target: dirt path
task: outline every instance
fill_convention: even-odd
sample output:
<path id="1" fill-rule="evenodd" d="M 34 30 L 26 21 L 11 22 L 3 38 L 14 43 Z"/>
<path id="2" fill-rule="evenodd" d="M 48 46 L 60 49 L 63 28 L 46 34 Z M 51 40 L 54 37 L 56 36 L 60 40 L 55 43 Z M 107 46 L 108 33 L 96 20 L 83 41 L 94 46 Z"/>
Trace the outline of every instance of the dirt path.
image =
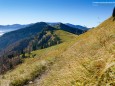
<path id="1" fill-rule="evenodd" d="M 31 81 L 26 85 L 23 86 L 40 86 L 40 82 L 41 83 L 43 78 L 48 74 L 49 68 L 48 70 L 44 72 L 41 76 L 37 77 L 34 81 Z"/>

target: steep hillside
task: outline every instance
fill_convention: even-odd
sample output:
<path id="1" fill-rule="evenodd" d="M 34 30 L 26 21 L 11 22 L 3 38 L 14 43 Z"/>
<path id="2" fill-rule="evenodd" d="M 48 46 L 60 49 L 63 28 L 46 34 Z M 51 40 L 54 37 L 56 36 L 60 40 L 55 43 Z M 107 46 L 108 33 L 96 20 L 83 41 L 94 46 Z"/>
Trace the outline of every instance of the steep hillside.
<path id="1" fill-rule="evenodd" d="M 115 86 L 115 21 L 112 20 L 115 18 L 111 17 L 103 23 L 101 24 L 97 27 L 84 34 L 79 36 L 76 40 L 76 41 L 72 46 L 65 50 L 65 52 L 61 53 L 61 54 L 55 62 L 51 69 L 40 79 L 36 80 L 34 84 L 30 84 L 29 86 L 34 86 L 32 85 L 38 86 L 36 85 L 43 86 Z"/>
<path id="2" fill-rule="evenodd" d="M 0 37 L 0 50 L 1 50 L 7 47 L 11 44 L 15 42 L 23 39 L 31 36 L 34 35 L 43 30 L 43 28 L 44 28 L 48 25 L 46 23 L 42 22 L 38 23 L 37 23 L 27 27 L 20 29 L 15 31 L 9 32 Z"/>
<path id="3" fill-rule="evenodd" d="M 37 50 L 46 48 L 51 46 L 56 45 L 61 43 L 61 39 L 57 36 L 59 35 L 56 35 L 55 31 L 57 31 L 57 29 L 50 26 L 46 26 L 42 31 L 30 37 L 25 38 L 15 42 L 11 44 L 6 48 L 2 51 L 0 53 L 1 57 L 0 58 L 0 73 L 3 73 L 10 69 L 14 68 L 15 66 L 21 62 L 23 61 L 21 59 L 28 57 L 31 57 L 31 52 Z M 34 56 L 34 55 L 32 56 L 33 58 Z M 25 54 L 26 52 L 26 56 Z"/>
<path id="4" fill-rule="evenodd" d="M 34 56 L 36 57 L 32 58 L 27 58 L 23 60 L 25 61 L 14 69 L 10 71 L 9 71 L 5 74 L 0 76 L 0 82 L 1 86 L 9 86 L 9 84 L 15 86 L 22 86 L 27 83 L 33 79 L 34 79 L 38 76 L 40 76 L 53 65 L 56 60 L 60 54 L 64 52 L 67 48 L 73 44 L 77 36 L 67 32 L 60 30 L 56 30 L 54 33 L 61 39 L 62 43 L 55 46 L 54 46 L 47 48 L 31 52 L 31 56 L 35 55 Z"/>

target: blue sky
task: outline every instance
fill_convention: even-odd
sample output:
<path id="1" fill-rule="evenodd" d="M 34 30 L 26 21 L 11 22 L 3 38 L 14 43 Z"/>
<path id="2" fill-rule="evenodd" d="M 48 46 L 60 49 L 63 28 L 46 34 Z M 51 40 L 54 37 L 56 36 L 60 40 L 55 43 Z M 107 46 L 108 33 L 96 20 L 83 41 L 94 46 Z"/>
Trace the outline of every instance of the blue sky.
<path id="1" fill-rule="evenodd" d="M 26 24 L 38 22 L 42 21 L 47 22 L 57 22 L 70 23 L 78 25 L 81 25 L 89 27 L 97 26 L 98 24 L 106 19 L 112 15 L 112 11 L 114 6 L 114 4 L 97 4 L 99 5 L 93 4 L 93 1 L 105 1 L 103 0 L 0 0 L 0 25 L 13 24 L 19 23 L 20 24 Z M 111 1 L 111 0 L 107 0 L 109 1 Z"/>

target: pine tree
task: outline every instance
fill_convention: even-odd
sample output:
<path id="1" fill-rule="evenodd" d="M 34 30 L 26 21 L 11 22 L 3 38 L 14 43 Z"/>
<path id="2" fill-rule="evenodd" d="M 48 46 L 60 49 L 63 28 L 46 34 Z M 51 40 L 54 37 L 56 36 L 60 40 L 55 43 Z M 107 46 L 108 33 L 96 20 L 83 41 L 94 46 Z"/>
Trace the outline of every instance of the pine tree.
<path id="1" fill-rule="evenodd" d="M 22 54 L 22 58 L 23 58 L 27 57 L 25 56 L 25 52 Z"/>
<path id="2" fill-rule="evenodd" d="M 112 16 L 115 17 L 115 7 L 114 7 Z"/>

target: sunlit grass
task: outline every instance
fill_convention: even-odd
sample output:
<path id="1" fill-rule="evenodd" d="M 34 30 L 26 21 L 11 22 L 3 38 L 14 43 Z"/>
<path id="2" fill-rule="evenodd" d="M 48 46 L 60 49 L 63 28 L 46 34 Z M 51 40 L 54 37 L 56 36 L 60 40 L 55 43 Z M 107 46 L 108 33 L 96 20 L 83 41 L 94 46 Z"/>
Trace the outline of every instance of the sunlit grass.
<path id="1" fill-rule="evenodd" d="M 114 86 L 115 84 L 115 23 L 111 17 L 109 20 L 107 20 L 99 26 L 78 37 L 75 43 L 59 56 L 61 57 L 56 61 L 51 70 L 42 80 L 40 83 L 41 86 Z"/>
<path id="2" fill-rule="evenodd" d="M 7 72 L 6 74 L 2 75 L 1 74 L 1 78 L 0 80 L 1 86 L 9 86 L 9 84 L 15 86 L 22 86 L 35 78 L 40 75 L 48 68 L 49 68 L 50 64 L 52 64 L 59 55 L 63 52 L 64 52 L 64 50 L 72 44 L 71 42 L 67 43 L 65 42 L 66 40 L 67 39 L 67 41 L 70 40 L 76 39 L 76 35 L 71 34 L 69 37 L 69 34 L 67 32 L 58 30 L 57 32 L 56 30 L 56 34 L 60 33 L 59 37 L 60 35 L 60 37 L 63 41 L 64 42 L 58 45 L 43 49 L 31 52 L 31 55 L 35 55 L 35 57 L 34 58 L 30 57 L 32 58 L 26 58 L 24 59 L 24 63 L 21 63 L 23 64 L 17 66 L 16 68 L 12 70 Z M 68 39 L 67 38 L 65 37 L 68 37 Z"/>

